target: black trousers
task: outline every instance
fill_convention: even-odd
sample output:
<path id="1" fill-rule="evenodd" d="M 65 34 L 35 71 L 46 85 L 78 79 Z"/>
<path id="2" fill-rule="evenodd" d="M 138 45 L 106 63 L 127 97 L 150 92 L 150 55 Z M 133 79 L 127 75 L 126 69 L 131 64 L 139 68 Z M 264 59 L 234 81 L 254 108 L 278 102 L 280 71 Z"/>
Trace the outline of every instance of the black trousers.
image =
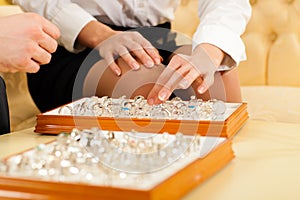
<path id="1" fill-rule="evenodd" d="M 10 124 L 9 113 L 7 100 L 6 89 L 5 83 L 1 76 L 0 77 L 0 135 L 2 134 L 9 133 L 10 131 Z"/>
<path id="2" fill-rule="evenodd" d="M 41 66 L 41 69 L 36 74 L 27 74 L 29 90 L 33 99 L 41 112 L 45 112 L 63 105 L 82 97 L 82 87 L 85 77 L 89 70 L 95 63 L 101 59 L 98 50 L 94 50 L 88 48 L 82 52 L 76 54 L 68 52 L 64 47 L 59 46 L 56 52 L 52 56 L 51 62 L 45 66 Z M 178 47 L 175 41 L 176 33 L 170 31 L 171 26 L 169 22 L 154 27 L 148 27 L 136 28 L 120 27 L 112 25 L 109 25 L 112 29 L 122 31 L 137 31 L 152 43 L 152 45 L 160 51 L 160 55 L 166 60 Z"/>

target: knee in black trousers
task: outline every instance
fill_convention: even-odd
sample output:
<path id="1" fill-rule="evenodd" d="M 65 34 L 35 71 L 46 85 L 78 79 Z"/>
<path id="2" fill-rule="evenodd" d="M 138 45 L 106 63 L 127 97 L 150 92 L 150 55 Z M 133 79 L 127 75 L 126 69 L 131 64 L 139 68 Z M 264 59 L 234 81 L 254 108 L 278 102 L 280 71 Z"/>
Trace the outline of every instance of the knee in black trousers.
<path id="1" fill-rule="evenodd" d="M 6 86 L 4 81 L 0 75 L 0 135 L 2 134 L 9 133 L 10 131 L 10 126 L 9 113 L 7 99 L 6 90 Z"/>

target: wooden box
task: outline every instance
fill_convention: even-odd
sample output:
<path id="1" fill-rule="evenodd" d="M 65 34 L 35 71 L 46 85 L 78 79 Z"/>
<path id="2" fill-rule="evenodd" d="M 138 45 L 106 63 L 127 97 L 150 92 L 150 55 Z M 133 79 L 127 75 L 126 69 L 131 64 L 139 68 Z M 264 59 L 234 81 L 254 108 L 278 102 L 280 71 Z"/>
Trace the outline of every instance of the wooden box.
<path id="1" fill-rule="evenodd" d="M 61 108 L 58 108 L 48 112 L 37 115 L 37 124 L 34 132 L 46 134 L 57 134 L 63 132 L 70 132 L 75 127 L 79 129 L 98 127 L 103 130 L 126 131 L 137 130 L 135 131 L 160 133 L 167 132 L 173 134 L 178 132 L 182 132 L 186 134 L 199 134 L 209 136 L 219 136 L 228 138 L 236 134 L 246 121 L 248 118 L 247 107 L 247 103 L 226 103 L 227 110 L 224 116 L 218 119 L 210 121 L 208 120 L 186 120 L 164 119 L 127 118 L 118 118 L 94 116 L 84 116 L 62 115 L 57 111 Z M 72 103 L 68 105 L 72 105 Z"/>
<path id="2" fill-rule="evenodd" d="M 106 186 L 89 183 L 54 181 L 29 177 L 25 177 L 21 178 L 16 176 L 10 176 L 0 171 L 0 198 L 7 199 L 53 199 L 57 200 L 68 199 L 92 199 L 115 200 L 119 199 L 126 200 L 151 200 L 174 199 L 179 199 L 198 185 L 220 170 L 234 158 L 234 154 L 232 150 L 232 143 L 231 139 L 220 138 L 218 139 L 214 138 L 219 141 L 216 144 L 200 157 L 193 160 L 164 178 L 148 188 L 143 189 L 121 187 Z M 159 174 L 153 174 L 153 177 L 161 178 Z M 165 169 L 167 172 L 171 166 Z M 206 137 L 205 138 L 211 139 L 214 137 Z"/>

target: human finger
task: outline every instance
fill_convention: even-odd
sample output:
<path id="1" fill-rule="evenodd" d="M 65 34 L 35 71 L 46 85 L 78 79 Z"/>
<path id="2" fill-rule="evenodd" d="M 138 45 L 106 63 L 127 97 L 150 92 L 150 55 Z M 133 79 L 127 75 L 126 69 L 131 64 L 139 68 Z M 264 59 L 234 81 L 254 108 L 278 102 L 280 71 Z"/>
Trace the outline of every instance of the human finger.
<path id="1" fill-rule="evenodd" d="M 30 73 L 35 73 L 39 71 L 40 67 L 39 63 L 35 62 L 37 61 L 31 60 L 28 65 L 28 67 L 24 68 L 23 72 L 24 71 Z"/>
<path id="2" fill-rule="evenodd" d="M 140 44 L 139 44 L 134 41 L 129 40 L 124 43 L 124 46 L 121 46 L 121 50 L 120 50 L 117 52 L 132 69 L 136 70 L 140 68 L 140 64 L 137 62 L 136 58 L 141 60 L 142 57 L 146 55 L 147 56 L 144 51 Z M 135 55 L 135 57 L 132 56 Z M 144 58 L 143 60 L 145 60 Z"/>
<path id="3" fill-rule="evenodd" d="M 207 74 L 204 78 L 203 76 L 203 80 L 200 85 L 197 89 L 197 91 L 201 94 L 205 93 L 208 89 L 214 82 L 214 74 L 211 73 Z"/>
<path id="4" fill-rule="evenodd" d="M 140 67 L 140 65 L 138 63 L 133 57 L 130 53 L 126 53 L 126 54 L 121 55 L 122 59 L 134 70 L 138 70 Z"/>
<path id="5" fill-rule="evenodd" d="M 180 89 L 187 89 L 200 75 L 197 71 L 192 68 L 190 70 L 183 78 L 179 83 L 178 85 Z"/>
<path id="6" fill-rule="evenodd" d="M 161 62 L 161 58 L 157 49 L 146 39 L 140 34 L 138 33 L 137 32 L 133 40 L 143 48 L 136 52 L 137 53 L 136 56 L 139 57 L 139 58 L 146 67 L 150 68 L 154 66 L 154 64 L 160 64 Z"/>
<path id="7" fill-rule="evenodd" d="M 115 74 L 118 76 L 122 75 L 121 74 L 121 70 L 116 63 L 114 58 L 112 54 L 109 52 L 108 52 L 104 55 L 104 59 L 108 66 L 113 72 Z"/>
<path id="8" fill-rule="evenodd" d="M 38 42 L 40 46 L 48 52 L 50 53 L 54 53 L 56 50 L 58 45 L 56 40 L 51 37 L 48 35 L 44 33 L 40 35 L 40 37 L 37 42 Z"/>
<path id="9" fill-rule="evenodd" d="M 170 67 L 166 67 L 159 77 L 158 78 L 154 86 L 150 92 L 149 93 L 147 100 L 150 105 L 155 104 L 157 104 L 162 103 L 162 102 L 158 96 L 158 95 L 160 91 L 164 86 L 170 78 L 175 71 L 177 70 L 175 69 Z"/>
<path id="10" fill-rule="evenodd" d="M 133 54 L 140 60 L 142 64 L 148 68 L 152 68 L 154 65 L 155 64 L 153 60 L 152 59 L 141 45 L 139 42 L 134 41 L 134 42 L 127 43 L 126 46 L 130 51 Z"/>
<path id="11" fill-rule="evenodd" d="M 145 40 L 146 41 L 142 41 L 142 46 L 143 48 L 151 58 L 154 62 L 156 64 L 160 64 L 161 62 L 161 56 L 159 55 L 159 51 L 154 47 L 152 45 L 149 41 Z"/>
<path id="12" fill-rule="evenodd" d="M 163 86 L 160 90 L 158 94 L 158 98 L 162 101 L 166 101 L 170 96 L 173 91 L 180 88 L 179 83 L 183 80 L 187 73 L 189 73 L 189 72 L 191 68 L 189 65 L 184 65 L 186 66 L 182 66 L 176 70 L 168 80 Z"/>
<path id="13" fill-rule="evenodd" d="M 32 51 L 33 51 L 32 54 L 32 59 L 34 60 L 41 65 L 49 63 L 51 59 L 51 54 L 44 49 L 37 45 L 35 47 L 31 47 L 33 48 Z"/>
<path id="14" fill-rule="evenodd" d="M 43 31 L 49 35 L 51 37 L 55 39 L 58 39 L 60 36 L 60 31 L 57 26 L 52 23 L 46 19 L 42 17 L 41 16 Z"/>

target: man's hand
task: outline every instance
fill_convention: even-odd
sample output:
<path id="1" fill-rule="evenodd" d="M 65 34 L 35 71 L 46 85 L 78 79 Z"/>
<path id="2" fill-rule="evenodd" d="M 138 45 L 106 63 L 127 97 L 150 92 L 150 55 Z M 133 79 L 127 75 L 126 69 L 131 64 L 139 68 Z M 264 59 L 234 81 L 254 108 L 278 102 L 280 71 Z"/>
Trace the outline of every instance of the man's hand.
<path id="1" fill-rule="evenodd" d="M 202 94 L 207 91 L 210 86 L 214 83 L 214 75 L 224 55 L 222 51 L 216 47 L 213 47 L 205 45 L 204 46 L 198 45 L 192 53 L 191 55 L 187 55 L 179 54 L 173 56 L 169 64 L 163 72 L 159 77 L 155 85 L 149 94 L 147 99 L 149 104 L 158 104 L 163 102 L 167 100 L 175 89 L 186 89 L 196 80 L 202 79 L 200 85 L 197 89 L 198 93 Z M 220 58 L 212 60 L 207 52 L 213 49 L 217 49 L 213 54 L 217 53 Z"/>
<path id="2" fill-rule="evenodd" d="M 51 53 L 55 52 L 57 47 L 57 43 L 56 39 L 59 37 L 60 33 L 58 28 L 50 22 L 37 14 L 29 13 L 24 13 L 0 18 L 0 28 L 0 71 L 9 72 L 15 72 L 19 71 L 28 72 L 37 72 L 42 64 L 49 63 L 51 58 Z"/>

